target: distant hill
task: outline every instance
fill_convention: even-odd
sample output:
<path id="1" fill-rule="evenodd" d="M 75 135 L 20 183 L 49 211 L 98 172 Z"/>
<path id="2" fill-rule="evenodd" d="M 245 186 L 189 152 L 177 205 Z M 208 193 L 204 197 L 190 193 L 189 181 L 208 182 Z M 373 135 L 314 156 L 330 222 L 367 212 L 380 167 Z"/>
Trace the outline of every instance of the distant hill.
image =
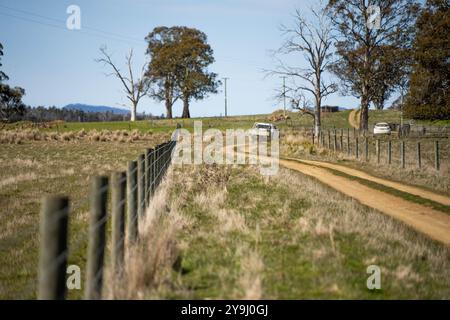
<path id="1" fill-rule="evenodd" d="M 111 112 L 115 114 L 125 115 L 130 113 L 129 111 L 125 109 L 117 108 L 106 106 L 98 106 L 83 104 L 77 103 L 75 104 L 69 104 L 63 107 L 63 109 L 76 110 L 80 110 L 80 111 L 93 113 L 98 112 Z"/>

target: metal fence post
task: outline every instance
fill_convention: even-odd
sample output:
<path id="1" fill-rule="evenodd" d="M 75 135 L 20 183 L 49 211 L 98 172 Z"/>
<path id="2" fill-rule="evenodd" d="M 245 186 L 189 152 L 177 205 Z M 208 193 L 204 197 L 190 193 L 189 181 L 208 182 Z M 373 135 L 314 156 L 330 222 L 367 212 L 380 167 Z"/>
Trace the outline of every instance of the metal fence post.
<path id="1" fill-rule="evenodd" d="M 41 240 L 40 247 L 39 270 L 38 299 L 43 300 L 65 300 L 66 288 L 67 248 L 67 244 L 69 201 L 67 197 L 59 196 L 48 196 L 43 199 L 41 212 L 40 233 Z"/>
<path id="2" fill-rule="evenodd" d="M 388 142 L 388 146 L 387 150 L 388 154 L 388 164 L 390 165 L 392 162 L 392 143 L 390 139 Z"/>
<path id="3" fill-rule="evenodd" d="M 365 137 L 365 161 L 368 161 L 369 159 L 369 141 L 368 137 Z"/>
<path id="4" fill-rule="evenodd" d="M 108 178 L 104 176 L 93 177 L 90 193 L 90 215 L 89 236 L 87 268 L 87 277 L 85 289 L 85 298 L 89 300 L 101 298 L 103 282 L 103 275 L 104 255 L 106 239 L 107 202 Z"/>
<path id="5" fill-rule="evenodd" d="M 401 166 L 404 170 L 405 166 L 405 142 L 403 139 L 401 142 Z"/>
<path id="6" fill-rule="evenodd" d="M 379 165 L 380 161 L 380 139 L 377 139 L 376 142 L 376 148 L 377 162 Z"/>
<path id="7" fill-rule="evenodd" d="M 436 171 L 439 171 L 440 169 L 440 155 L 439 142 L 437 139 L 435 142 L 435 167 Z"/>
<path id="8" fill-rule="evenodd" d="M 417 142 L 417 162 L 418 168 L 421 168 L 422 167 L 421 154 L 421 143 L 419 142 Z"/>

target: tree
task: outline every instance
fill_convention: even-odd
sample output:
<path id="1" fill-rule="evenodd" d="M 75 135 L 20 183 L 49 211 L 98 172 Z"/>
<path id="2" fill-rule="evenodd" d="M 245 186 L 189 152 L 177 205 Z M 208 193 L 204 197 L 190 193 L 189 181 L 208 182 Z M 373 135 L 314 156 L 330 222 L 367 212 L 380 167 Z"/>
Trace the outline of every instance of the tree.
<path id="1" fill-rule="evenodd" d="M 359 97 L 361 102 L 360 123 L 360 129 L 368 130 L 368 111 L 370 103 L 374 100 L 377 90 L 376 88 L 380 81 L 378 72 L 380 63 L 385 56 L 382 47 L 398 50 L 408 48 L 413 38 L 414 30 L 414 22 L 420 6 L 413 0 L 330 0 L 327 6 L 327 10 L 339 37 L 336 48 L 339 59 L 331 68 L 341 80 L 345 91 Z M 384 95 L 393 84 L 384 83 L 385 87 L 378 91 L 378 100 L 384 100 Z"/>
<path id="2" fill-rule="evenodd" d="M 410 68 L 412 62 L 410 58 L 411 56 L 411 51 L 407 48 L 397 48 L 390 46 L 385 45 L 378 47 L 374 54 L 375 68 L 375 73 L 370 86 L 372 94 L 372 101 L 376 109 L 380 110 L 384 109 L 384 104 L 396 90 L 400 89 L 401 96 L 407 85 L 407 80 L 409 76 Z"/>
<path id="3" fill-rule="evenodd" d="M 22 101 L 22 97 L 24 96 L 25 92 L 24 88 L 16 87 L 12 87 L 2 82 L 9 79 L 7 75 L 2 71 L 0 69 L 0 121 L 4 123 L 9 122 L 14 115 L 19 115 L 24 113 L 25 107 Z M 0 42 L 0 67 L 2 66 L 1 62 L 1 58 L 3 55 L 3 46 Z"/>
<path id="4" fill-rule="evenodd" d="M 325 83 L 323 76 L 330 62 L 330 58 L 332 54 L 331 49 L 333 42 L 333 38 L 331 34 L 331 25 L 325 13 L 322 9 L 312 9 L 313 22 L 307 21 L 297 9 L 295 15 L 295 24 L 293 28 L 282 26 L 282 30 L 287 38 L 283 45 L 278 51 L 280 54 L 287 54 L 298 53 L 302 54 L 307 64 L 306 68 L 302 68 L 289 66 L 280 61 L 277 70 L 269 72 L 271 74 L 283 75 L 291 78 L 292 86 L 281 94 L 290 98 L 294 108 L 299 110 L 314 117 L 314 126 L 315 134 L 319 135 L 321 124 L 321 110 L 322 100 L 327 96 L 337 91 L 337 87 L 335 83 Z M 314 99 L 314 112 L 311 112 L 308 101 L 303 92 L 309 93 Z"/>
<path id="5" fill-rule="evenodd" d="M 102 57 L 96 60 L 97 62 L 102 63 L 112 68 L 113 72 L 107 75 L 108 76 L 112 75 L 119 79 L 122 85 L 127 98 L 131 103 L 131 122 L 136 120 L 137 107 L 140 100 L 149 93 L 151 86 L 149 81 L 144 75 L 147 67 L 146 63 L 141 69 L 141 75 L 137 78 L 134 77 L 132 65 L 133 53 L 132 48 L 129 52 L 126 57 L 126 64 L 128 71 L 128 75 L 124 75 L 112 60 L 111 55 L 107 51 L 106 47 L 101 47 L 100 50 Z"/>
<path id="6" fill-rule="evenodd" d="M 449 2 L 445 0 L 428 0 L 417 21 L 417 36 L 414 43 L 413 59 L 414 61 L 410 82 L 410 89 L 407 95 L 404 111 L 406 116 L 417 119 L 450 119 L 450 6 Z"/>
<path id="7" fill-rule="evenodd" d="M 3 81 L 8 80 L 8 76 L 2 71 L 0 69 L 0 85 Z M 3 50 L 3 46 L 0 42 L 0 67 L 2 66 L 1 59 L 2 56 L 4 55 Z"/>
<path id="8" fill-rule="evenodd" d="M 207 42 L 207 38 L 205 34 L 197 29 L 185 27 L 177 27 L 156 27 L 146 38 L 148 45 L 147 53 L 150 55 L 151 60 L 146 75 L 152 82 L 157 84 L 158 89 L 154 91 L 153 97 L 160 101 L 165 101 L 167 118 L 172 118 L 172 108 L 174 103 L 179 99 L 183 99 L 183 111 L 182 118 L 190 118 L 189 103 L 192 98 L 197 100 L 205 98 L 210 93 L 216 93 L 220 82 L 216 80 L 217 74 L 208 72 L 207 67 L 214 62 L 213 51 Z"/>

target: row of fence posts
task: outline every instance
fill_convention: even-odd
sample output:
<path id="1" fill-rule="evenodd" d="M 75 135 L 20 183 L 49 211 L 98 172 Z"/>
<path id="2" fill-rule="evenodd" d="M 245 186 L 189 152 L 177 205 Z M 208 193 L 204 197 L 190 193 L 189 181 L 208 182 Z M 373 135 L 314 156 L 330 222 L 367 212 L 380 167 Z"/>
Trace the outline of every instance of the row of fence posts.
<path id="1" fill-rule="evenodd" d="M 159 185 L 171 161 L 176 141 L 170 141 L 146 150 L 145 154 L 139 155 L 137 161 L 130 161 L 126 172 L 117 172 L 112 174 L 111 180 L 106 176 L 99 176 L 93 177 L 89 196 L 90 208 L 89 237 L 88 241 L 86 279 L 84 295 L 86 299 L 101 299 L 103 283 L 105 250 L 107 241 L 106 234 L 106 227 L 108 220 L 108 193 L 110 189 L 112 227 L 111 244 L 111 260 L 113 272 L 119 276 L 124 265 L 125 247 L 125 236 L 130 243 L 138 241 L 138 221 L 145 216 L 145 209 L 149 206 L 152 196 Z M 38 298 L 47 300 L 60 299 L 65 299 L 67 291 L 66 284 L 66 272 L 69 249 L 68 242 L 69 207 L 70 203 L 68 196 L 52 195 L 44 198 L 42 202 L 40 231 L 41 235 L 38 288 Z"/>
<path id="2" fill-rule="evenodd" d="M 349 156 L 352 156 L 351 140 L 350 135 L 350 129 L 347 128 L 346 143 L 346 148 L 344 148 L 344 129 L 324 130 L 320 131 L 318 136 L 315 135 L 314 129 L 311 130 L 312 143 L 327 148 L 336 152 L 340 151 L 340 152 L 345 153 Z M 436 171 L 440 171 L 440 144 L 438 140 L 434 140 L 434 167 Z M 400 140 L 400 166 L 404 169 L 406 166 L 406 151 L 405 140 Z M 355 134 L 353 135 L 354 143 L 354 157 L 359 160 L 362 156 L 359 148 L 360 146 L 360 136 Z M 416 142 L 416 159 L 417 167 L 422 169 L 422 153 L 421 142 Z M 367 162 L 369 159 L 369 136 L 363 136 L 364 158 Z M 392 165 L 392 140 L 387 140 L 387 164 Z M 377 163 L 381 163 L 381 140 L 376 138 L 376 151 Z"/>

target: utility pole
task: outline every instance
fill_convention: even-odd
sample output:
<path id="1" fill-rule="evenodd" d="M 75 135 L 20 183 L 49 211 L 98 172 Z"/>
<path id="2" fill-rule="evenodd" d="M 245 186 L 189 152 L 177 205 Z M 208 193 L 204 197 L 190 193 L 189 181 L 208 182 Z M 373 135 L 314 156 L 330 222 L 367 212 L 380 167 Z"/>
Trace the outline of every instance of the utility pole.
<path id="1" fill-rule="evenodd" d="M 286 79 L 287 77 L 285 76 L 280 77 L 283 79 L 283 95 L 284 111 L 284 117 L 286 121 Z"/>
<path id="2" fill-rule="evenodd" d="M 225 117 L 227 117 L 227 80 L 229 79 L 228 77 L 224 77 L 223 79 L 224 81 L 224 85 L 225 101 Z"/>

